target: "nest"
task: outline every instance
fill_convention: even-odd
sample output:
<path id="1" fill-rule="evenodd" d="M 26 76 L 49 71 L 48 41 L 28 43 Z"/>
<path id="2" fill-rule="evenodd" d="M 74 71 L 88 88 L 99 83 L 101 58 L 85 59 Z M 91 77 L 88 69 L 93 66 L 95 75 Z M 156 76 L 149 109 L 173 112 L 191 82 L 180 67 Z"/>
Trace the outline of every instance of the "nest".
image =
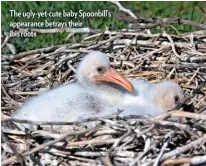
<path id="1" fill-rule="evenodd" d="M 166 33 L 152 34 L 147 31 L 123 30 L 121 31 L 115 31 L 93 32 L 84 36 L 81 42 L 58 45 L 20 53 L 13 55 L 2 55 L 2 117 L 2 165 L 12 165 L 16 163 L 23 165 L 41 165 L 79 165 L 83 166 L 98 165 L 142 165 L 146 166 L 155 165 L 202 165 L 206 164 L 206 132 L 205 97 L 206 89 L 205 85 L 206 77 L 206 56 L 205 31 L 198 31 L 191 33 L 175 35 L 170 35 Z M 29 96 L 36 95 L 43 91 L 53 88 L 60 84 L 71 82 L 75 79 L 75 70 L 82 57 L 92 50 L 98 50 L 106 54 L 115 68 L 128 78 L 133 79 L 146 79 L 153 83 L 165 80 L 170 80 L 178 83 L 183 89 L 186 97 L 181 106 L 177 109 L 157 117 L 144 117 L 132 116 L 121 118 L 117 115 L 105 118 L 88 119 L 95 121 L 102 122 L 94 128 L 89 128 L 81 127 L 72 131 L 61 133 L 37 129 L 32 131 L 20 131 L 4 125 L 10 121 L 16 121 L 9 117 Z"/>

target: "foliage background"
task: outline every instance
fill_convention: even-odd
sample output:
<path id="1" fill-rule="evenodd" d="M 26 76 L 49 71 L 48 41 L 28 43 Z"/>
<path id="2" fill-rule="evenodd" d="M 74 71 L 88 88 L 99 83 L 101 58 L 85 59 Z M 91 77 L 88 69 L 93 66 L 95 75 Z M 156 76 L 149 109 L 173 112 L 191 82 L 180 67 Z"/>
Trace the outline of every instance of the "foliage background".
<path id="1" fill-rule="evenodd" d="M 127 27 L 128 23 L 124 21 L 116 19 L 116 15 L 120 12 L 117 6 L 110 2 L 76 2 L 72 1 L 68 2 L 39 2 L 41 1 L 33 2 L 28 1 L 20 2 L 5 2 L 1 2 L 1 20 L 2 33 L 9 31 L 9 22 L 14 21 L 25 21 L 24 18 L 10 18 L 10 10 L 14 10 L 23 12 L 32 10 L 35 11 L 62 11 L 63 9 L 68 11 L 70 10 L 77 11 L 81 9 L 88 12 L 107 9 L 111 11 L 114 15 L 110 18 L 90 18 L 82 20 L 79 18 L 77 19 L 82 21 L 85 26 L 90 26 L 93 28 L 98 28 L 105 29 L 106 27 L 112 30 L 116 29 L 125 28 Z M 133 13 L 139 17 L 180 17 L 181 19 L 185 19 L 202 23 L 206 23 L 206 2 L 171 2 L 136 2 L 119 2 L 126 8 L 131 9 Z M 67 39 L 67 32 L 63 33 L 45 34 L 40 34 L 35 38 L 14 38 L 9 42 L 15 45 L 16 53 L 20 52 L 38 48 L 46 47 L 59 44 L 69 43 L 73 39 Z M 197 28 L 189 26 L 179 25 L 173 25 L 180 33 L 198 30 Z M 47 18 L 48 21 L 66 21 L 65 18 L 55 18 L 55 20 L 51 18 Z M 173 33 L 174 30 L 167 26 L 163 28 L 165 28 L 168 33 Z M 77 34 L 76 33 L 75 38 L 77 42 L 81 39 L 81 35 Z M 6 48 L 1 51 L 5 54 L 10 54 L 10 51 Z M 44 17 L 40 19 L 34 19 L 29 21 L 43 21 Z M 156 31 L 160 31 L 160 28 L 156 28 Z"/>

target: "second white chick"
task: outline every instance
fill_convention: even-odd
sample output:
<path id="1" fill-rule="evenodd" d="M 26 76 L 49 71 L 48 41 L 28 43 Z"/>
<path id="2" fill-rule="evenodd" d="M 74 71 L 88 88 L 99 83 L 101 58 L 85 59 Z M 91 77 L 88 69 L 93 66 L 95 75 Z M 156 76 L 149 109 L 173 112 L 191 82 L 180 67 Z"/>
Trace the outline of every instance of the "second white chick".
<path id="1" fill-rule="evenodd" d="M 166 113 L 167 111 L 172 109 L 176 104 L 182 100 L 183 96 L 183 92 L 181 87 L 177 84 L 173 82 L 169 81 L 165 81 L 153 84 L 149 83 L 148 81 L 142 80 L 132 80 L 132 85 L 133 83 L 134 90 L 132 93 L 126 92 L 123 104 L 119 105 L 116 106 L 110 109 L 110 107 L 107 112 L 113 112 L 118 109 L 123 110 L 124 110 L 122 114 L 120 115 L 144 115 L 157 116 Z"/>

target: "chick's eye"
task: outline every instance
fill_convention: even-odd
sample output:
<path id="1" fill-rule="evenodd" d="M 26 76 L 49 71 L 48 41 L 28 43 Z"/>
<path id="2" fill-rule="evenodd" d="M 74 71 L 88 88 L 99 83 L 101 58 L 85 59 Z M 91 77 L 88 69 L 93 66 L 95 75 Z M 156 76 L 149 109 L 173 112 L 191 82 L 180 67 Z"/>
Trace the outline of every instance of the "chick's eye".
<path id="1" fill-rule="evenodd" d="M 97 70 L 99 73 L 104 73 L 105 72 L 105 68 L 101 66 L 102 67 L 98 67 Z"/>
<path id="2" fill-rule="evenodd" d="M 175 102 L 176 104 L 179 100 L 179 97 L 177 96 L 174 97 Z"/>

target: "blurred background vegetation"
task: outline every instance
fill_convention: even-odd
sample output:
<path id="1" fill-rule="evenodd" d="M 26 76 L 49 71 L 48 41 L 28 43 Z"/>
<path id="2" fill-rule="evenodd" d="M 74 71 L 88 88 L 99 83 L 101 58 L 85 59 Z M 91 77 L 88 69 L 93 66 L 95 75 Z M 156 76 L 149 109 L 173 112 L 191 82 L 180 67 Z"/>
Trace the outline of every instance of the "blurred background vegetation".
<path id="1" fill-rule="evenodd" d="M 64 10 L 68 11 L 72 10 L 77 12 L 79 10 L 83 10 L 89 12 L 100 10 L 108 10 L 112 12 L 113 16 L 109 18 L 88 18 L 83 20 L 80 18 L 76 19 L 77 22 L 79 20 L 83 22 L 84 27 L 90 26 L 95 29 L 103 29 L 108 28 L 112 30 L 123 28 L 127 28 L 128 23 L 124 21 L 116 19 L 115 17 L 118 13 L 122 13 L 114 3 L 108 2 L 76 2 L 72 1 L 58 2 L 39 2 L 41 1 L 33 2 L 28 1 L 20 2 L 8 2 L 4 1 L 6 2 L 1 2 L 1 20 L 2 33 L 10 31 L 9 23 L 13 21 L 18 22 L 27 21 L 44 21 L 45 18 L 38 19 L 37 18 L 33 19 L 17 18 L 10 18 L 10 10 L 14 10 L 22 12 L 27 12 L 31 10 L 38 12 L 39 11 L 60 11 Z M 126 8 L 131 9 L 134 14 L 139 17 L 180 17 L 181 19 L 185 19 L 202 23 L 206 23 L 205 16 L 206 18 L 206 2 L 179 2 L 175 1 L 165 2 L 133 2 L 135 1 L 130 2 L 119 2 Z M 59 44 L 69 43 L 71 39 L 67 39 L 68 34 L 65 31 L 64 33 L 44 34 L 38 34 L 38 36 L 34 38 L 14 38 L 10 39 L 10 43 L 14 45 L 17 53 L 20 52 L 39 48 L 46 47 Z M 190 31 L 199 30 L 195 27 L 181 25 L 175 25 L 173 26 L 181 33 Z M 70 18 L 46 18 L 48 21 L 52 21 L 65 22 L 72 19 Z M 175 30 L 168 27 L 163 27 L 170 33 Z M 6 49 L 2 50 L 3 54 L 10 54 L 10 52 Z M 77 34 L 75 37 L 76 41 L 79 41 L 81 36 Z M 161 29 L 156 28 L 156 32 Z M 125 13 L 122 14 L 126 15 Z"/>

